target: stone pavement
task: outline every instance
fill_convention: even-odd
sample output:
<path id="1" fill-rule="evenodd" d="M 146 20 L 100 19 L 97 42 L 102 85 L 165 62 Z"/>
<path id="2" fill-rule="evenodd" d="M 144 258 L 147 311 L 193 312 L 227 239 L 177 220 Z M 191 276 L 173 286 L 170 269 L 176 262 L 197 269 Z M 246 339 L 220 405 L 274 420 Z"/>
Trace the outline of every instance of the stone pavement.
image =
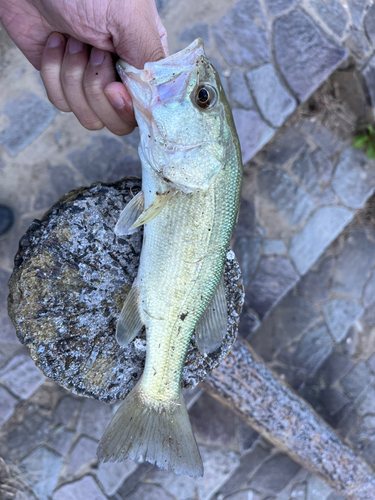
<path id="1" fill-rule="evenodd" d="M 371 106 L 375 107 L 375 5 L 365 0 L 195 0 L 190 2 L 158 0 L 168 33 L 172 53 L 199 36 L 205 41 L 207 52 L 219 71 L 228 94 L 240 136 L 245 166 L 241 214 L 232 242 L 241 263 L 247 292 L 240 332 L 275 371 L 300 393 L 367 462 L 375 466 L 375 164 L 349 145 L 356 126 L 373 121 Z M 205 465 L 205 477 L 198 479 L 178 476 L 129 461 L 118 464 L 97 464 L 95 448 L 115 408 L 100 402 L 72 395 L 47 379 L 37 369 L 17 339 L 6 313 L 7 282 L 20 238 L 33 219 L 40 217 L 64 193 L 78 186 L 140 174 L 136 132 L 125 138 L 116 137 L 105 131 L 86 132 L 70 114 L 61 113 L 48 103 L 39 75 L 0 30 L 0 202 L 12 205 L 17 213 L 17 227 L 0 244 L 0 453 L 8 466 L 0 467 L 0 498 L 12 498 L 9 492 L 28 484 L 21 498 L 45 500 L 121 499 L 142 500 L 220 500 L 337 500 L 341 498 L 237 419 L 233 413 L 199 389 L 186 393 L 190 414 Z"/>

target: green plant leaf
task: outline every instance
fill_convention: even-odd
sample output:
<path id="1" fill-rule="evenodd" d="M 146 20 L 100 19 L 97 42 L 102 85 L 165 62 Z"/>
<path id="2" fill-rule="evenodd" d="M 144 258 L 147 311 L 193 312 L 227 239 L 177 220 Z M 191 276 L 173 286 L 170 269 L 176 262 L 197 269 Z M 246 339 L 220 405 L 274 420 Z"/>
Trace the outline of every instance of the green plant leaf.
<path id="1" fill-rule="evenodd" d="M 374 144 L 370 143 L 367 149 L 367 157 L 370 159 L 375 159 L 375 148 Z"/>
<path id="2" fill-rule="evenodd" d="M 375 136 L 375 130 L 373 126 L 369 125 L 368 124 L 367 128 L 370 136 Z"/>
<path id="3" fill-rule="evenodd" d="M 353 143 L 353 147 L 356 148 L 362 148 L 367 145 L 370 141 L 370 137 L 367 135 L 361 135 L 363 134 L 355 136 Z"/>

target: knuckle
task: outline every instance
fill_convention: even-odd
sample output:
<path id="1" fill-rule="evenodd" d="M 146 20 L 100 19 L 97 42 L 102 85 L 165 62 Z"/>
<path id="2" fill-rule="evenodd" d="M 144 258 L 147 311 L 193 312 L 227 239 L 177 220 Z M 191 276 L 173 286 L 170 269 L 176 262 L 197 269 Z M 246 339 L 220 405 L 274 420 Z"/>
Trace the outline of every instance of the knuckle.
<path id="1" fill-rule="evenodd" d="M 88 120 L 82 119 L 84 120 L 80 120 L 80 123 L 87 129 L 91 131 L 95 131 L 100 130 L 104 128 L 104 123 L 99 120 Z"/>

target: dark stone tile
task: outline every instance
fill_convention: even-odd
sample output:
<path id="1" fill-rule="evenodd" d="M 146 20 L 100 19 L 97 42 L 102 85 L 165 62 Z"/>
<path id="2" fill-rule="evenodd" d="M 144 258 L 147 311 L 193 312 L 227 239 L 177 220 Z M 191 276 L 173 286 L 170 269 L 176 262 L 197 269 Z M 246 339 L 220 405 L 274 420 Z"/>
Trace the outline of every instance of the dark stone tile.
<path id="1" fill-rule="evenodd" d="M 241 268 L 242 277 L 245 289 L 246 290 L 252 278 L 257 267 L 261 252 L 262 240 L 256 237 L 241 237 L 234 242 L 233 248 Z"/>
<path id="2" fill-rule="evenodd" d="M 365 391 L 364 389 L 355 401 L 354 406 L 358 415 L 363 416 L 367 414 L 375 414 L 375 390 L 372 386 L 368 386 Z"/>
<path id="3" fill-rule="evenodd" d="M 375 373 L 375 354 L 374 354 L 367 360 L 367 364 L 369 368 L 372 372 L 374 375 Z"/>
<path id="4" fill-rule="evenodd" d="M 364 26 L 367 33 L 373 45 L 375 45 L 375 5 L 372 5 L 369 9 L 365 17 L 364 22 Z"/>
<path id="5" fill-rule="evenodd" d="M 11 156 L 15 156 L 30 144 L 48 127 L 55 115 L 55 108 L 49 103 L 32 93 L 21 93 L 15 97 L 6 101 L 3 108 L 3 113 L 9 120 L 9 126 L 0 132 L 0 142 L 6 150 Z"/>
<path id="6" fill-rule="evenodd" d="M 93 477 L 87 475 L 78 481 L 66 484 L 53 493 L 53 500 L 86 500 L 90 499 L 94 500 L 106 500 L 106 498 L 93 478 Z M 161 498 L 158 500 L 162 500 Z"/>
<path id="7" fill-rule="evenodd" d="M 334 167 L 332 162 L 327 157 L 320 149 L 317 149 L 312 155 L 311 157 L 315 167 L 319 183 L 321 187 L 325 187 L 331 180 L 332 175 Z"/>
<path id="8" fill-rule="evenodd" d="M 73 476 L 77 474 L 83 466 L 89 463 L 96 463 L 98 460 L 96 454 L 97 446 L 98 446 L 97 442 L 89 438 L 83 437 L 78 438 L 79 439 L 75 444 L 67 459 L 67 476 Z"/>
<path id="9" fill-rule="evenodd" d="M 318 182 L 318 177 L 315 169 L 315 165 L 312 158 L 311 152 L 307 151 L 298 159 L 297 159 L 292 168 L 293 172 L 299 179 L 305 187 L 310 194 L 316 196 L 320 193 L 321 189 Z"/>
<path id="10" fill-rule="evenodd" d="M 163 13 L 162 12 L 169 0 L 155 0 L 155 3 L 159 14 Z"/>
<path id="11" fill-rule="evenodd" d="M 323 33 L 309 17 L 300 11 L 293 11 L 275 20 L 274 35 L 275 56 L 281 71 L 286 81 L 301 101 L 306 100 L 346 57 L 346 51 L 326 38 Z"/>
<path id="12" fill-rule="evenodd" d="M 357 301 L 344 298 L 346 299 L 333 299 L 323 304 L 322 309 L 329 329 L 336 342 L 341 342 L 346 336 L 352 324 L 361 317 L 364 311 Z"/>
<path id="13" fill-rule="evenodd" d="M 247 451 L 251 449 L 251 448 L 258 439 L 259 435 L 253 428 L 243 422 L 243 421 L 239 420 L 238 425 L 238 433 L 240 449 L 242 453 Z"/>
<path id="14" fill-rule="evenodd" d="M 271 493 L 279 493 L 290 481 L 297 473 L 301 467 L 287 456 L 282 454 L 277 454 L 273 456 L 262 465 L 255 474 L 249 484 L 253 489 Z"/>
<path id="15" fill-rule="evenodd" d="M 366 446 L 368 446 L 371 442 L 375 442 L 375 417 L 371 415 L 364 417 L 358 428 L 355 432 L 351 437 L 351 439 L 358 449 L 361 450 Z"/>
<path id="16" fill-rule="evenodd" d="M 370 60 L 363 72 L 365 79 L 368 91 L 369 92 L 373 109 L 375 106 L 375 56 L 373 56 Z"/>
<path id="17" fill-rule="evenodd" d="M 361 456 L 371 465 L 374 466 L 375 464 L 375 442 L 372 442 L 362 448 L 361 452 Z"/>
<path id="18" fill-rule="evenodd" d="M 296 4 L 296 0 L 266 0 L 267 7 L 270 14 L 273 15 L 277 15 L 281 13 L 282 11 L 287 9 L 295 5 Z"/>
<path id="19" fill-rule="evenodd" d="M 242 109 L 233 109 L 233 116 L 241 146 L 242 158 L 244 164 L 248 162 L 273 136 L 276 131 L 266 123 L 255 109 L 248 110 Z M 254 134 L 254 130 L 258 131 Z"/>
<path id="20" fill-rule="evenodd" d="M 348 0 L 347 3 L 349 7 L 351 14 L 352 19 L 354 26 L 357 26 L 361 24 L 362 16 L 366 4 L 366 0 Z"/>
<path id="21" fill-rule="evenodd" d="M 263 240 L 263 250 L 265 255 L 282 255 L 286 253 L 286 248 L 285 244 L 283 240 L 277 240 L 272 239 L 268 240 Z"/>
<path id="22" fill-rule="evenodd" d="M 15 356 L 12 359 L 0 373 L 0 376 L 4 384 L 16 395 L 21 398 L 26 399 L 42 384 L 45 379 L 43 374 L 35 365 L 28 352 L 24 350 L 22 350 Z"/>
<path id="23" fill-rule="evenodd" d="M 200 38 L 203 40 L 206 47 L 210 47 L 209 28 L 208 24 L 202 22 L 198 22 L 191 25 L 185 25 L 185 26 L 178 37 L 178 40 L 184 43 L 189 44 L 193 42 L 196 38 Z"/>
<path id="24" fill-rule="evenodd" d="M 373 377 L 369 370 L 364 361 L 359 361 L 345 377 L 341 381 L 341 385 L 346 393 L 352 400 L 356 399 L 361 392 L 370 384 L 373 379 Z"/>
<path id="25" fill-rule="evenodd" d="M 76 398 L 71 397 L 67 396 L 60 401 L 55 411 L 54 416 L 54 421 L 63 425 L 67 425 L 74 415 L 75 417 L 81 408 L 83 401 Z"/>
<path id="26" fill-rule="evenodd" d="M 246 77 L 255 99 L 264 118 L 275 127 L 280 127 L 296 108 L 296 101 L 291 95 L 283 86 L 280 81 L 272 64 L 266 64 L 254 69 L 247 73 Z"/>
<path id="27" fill-rule="evenodd" d="M 274 216 L 283 221 L 285 225 L 292 226 L 301 223 L 310 213 L 314 206 L 313 200 L 287 173 L 280 169 L 272 167 L 263 167 L 258 174 L 258 197 L 263 200 L 260 208 L 259 217 L 264 219 L 263 212 L 267 214 L 268 218 Z"/>
<path id="28" fill-rule="evenodd" d="M 290 387 L 296 391 L 298 391 L 301 387 L 305 380 L 305 379 L 299 371 L 295 369 L 288 369 L 280 367 L 275 367 L 273 368 L 283 381 L 285 381 Z"/>
<path id="29" fill-rule="evenodd" d="M 340 206 L 328 206 L 319 208 L 307 222 L 304 228 L 292 238 L 289 252 L 297 268 L 302 275 L 306 273 L 322 254 L 328 246 L 340 233 L 353 216 L 352 212 Z"/>
<path id="30" fill-rule="evenodd" d="M 368 326 L 374 326 L 375 324 L 375 308 L 372 306 L 370 306 L 365 312 L 362 319 L 363 323 Z"/>
<path id="31" fill-rule="evenodd" d="M 308 146 L 304 138 L 292 128 L 288 128 L 288 130 L 281 136 L 272 145 L 269 149 L 267 155 L 267 161 L 273 164 L 281 165 L 285 163 L 298 154 L 305 148 Z"/>
<path id="32" fill-rule="evenodd" d="M 143 479 L 146 475 L 153 467 L 150 463 L 145 462 L 140 464 L 137 468 L 124 482 L 117 492 L 118 497 L 124 500 L 129 494 L 133 492 L 138 485 Z"/>
<path id="33" fill-rule="evenodd" d="M 344 499 L 346 498 L 341 495 L 335 492 L 332 492 L 327 498 L 326 500 L 346 500 Z"/>
<path id="34" fill-rule="evenodd" d="M 278 256 L 273 257 L 262 257 L 257 270 L 247 289 L 248 303 L 250 303 L 253 310 L 258 314 L 260 318 L 263 318 L 290 289 L 298 280 L 299 276 L 288 259 Z"/>
<path id="35" fill-rule="evenodd" d="M 346 206 L 357 209 L 363 207 L 367 199 L 375 189 L 375 171 L 372 163 L 367 160 L 366 156 L 362 151 L 353 149 L 347 146 L 342 153 L 334 175 L 332 183 L 333 187 L 340 198 Z"/>
<path id="36" fill-rule="evenodd" d="M 192 407 L 189 412 L 191 422 L 193 426 L 196 437 L 198 441 L 209 445 L 226 446 L 230 446 L 234 443 L 236 435 L 236 419 L 234 413 L 206 393 L 204 393 Z"/>
<path id="37" fill-rule="evenodd" d="M 0 428 L 3 423 L 7 421 L 10 416 L 11 416 L 18 401 L 18 400 L 11 395 L 6 389 L 0 386 L 0 399 L 1 403 L 0 408 Z"/>
<path id="38" fill-rule="evenodd" d="M 341 354 L 337 352 L 333 352 L 326 360 L 320 369 L 319 373 L 323 378 L 327 387 L 331 386 L 338 380 L 346 375 L 353 366 L 349 356 L 345 354 Z"/>
<path id="39" fill-rule="evenodd" d="M 220 20 L 218 24 L 212 27 L 212 31 L 217 47 L 229 65 L 240 66 L 248 64 L 267 62 L 270 60 L 270 56 L 268 42 L 268 32 L 266 20 L 261 8 L 257 0 L 241 0 L 229 9 L 224 17 Z"/>
<path id="40" fill-rule="evenodd" d="M 323 152 L 326 156 L 330 157 L 339 150 L 342 145 L 333 135 L 331 131 L 326 127 L 319 122 L 318 121 L 314 122 L 306 120 L 303 123 L 301 127 L 301 131 L 308 135 L 313 139 L 315 143 Z"/>
<path id="41" fill-rule="evenodd" d="M 52 448 L 58 453 L 64 457 L 68 452 L 72 443 L 75 433 L 69 430 L 66 430 L 62 427 L 58 427 L 54 429 L 54 433 L 48 443 L 48 445 Z"/>
<path id="42" fill-rule="evenodd" d="M 329 283 L 334 263 L 334 259 L 327 259 L 319 265 L 319 267 L 317 271 L 310 270 L 305 276 L 303 276 L 298 284 L 298 290 L 299 294 L 315 303 L 318 303 L 329 299 Z"/>
<path id="43" fill-rule="evenodd" d="M 241 107 L 245 109 L 255 109 L 255 105 L 249 91 L 243 71 L 235 69 L 231 73 L 229 79 L 230 99 Z"/>
<path id="44" fill-rule="evenodd" d="M 134 157 L 127 154 L 124 154 L 120 159 L 108 177 L 106 182 L 114 182 L 124 177 L 131 176 L 141 178 L 142 176 L 142 172 L 141 163 L 139 159 Z"/>
<path id="45" fill-rule="evenodd" d="M 254 204 L 243 198 L 242 197 L 241 201 L 239 218 L 235 229 L 233 238 L 236 239 L 242 237 L 249 237 L 254 235 L 255 229 L 255 209 Z"/>
<path id="46" fill-rule="evenodd" d="M 331 416 L 337 413 L 350 403 L 350 401 L 343 393 L 338 391 L 335 389 L 329 389 L 320 391 L 320 401 L 324 409 L 324 411 L 327 416 Z"/>
<path id="47" fill-rule="evenodd" d="M 92 399 L 85 399 L 82 408 L 78 424 L 78 432 L 79 432 L 98 440 L 102 437 L 112 417 L 112 410 L 111 406 L 104 402 Z"/>
<path id="48" fill-rule="evenodd" d="M 350 405 L 344 408 L 343 414 L 341 418 L 338 422 L 335 427 L 339 434 L 344 438 L 348 435 L 357 424 L 358 420 L 358 417 L 354 408 Z"/>
<path id="49" fill-rule="evenodd" d="M 332 340 L 325 325 L 313 329 L 313 330 L 306 334 L 300 342 L 294 360 L 294 365 L 303 371 L 309 376 L 313 376 L 324 361 L 332 352 Z"/>
<path id="50" fill-rule="evenodd" d="M 348 16 L 345 10 L 339 0 L 332 0 L 325 2 L 317 1 L 313 1 L 311 4 L 318 13 L 320 17 L 325 24 L 330 27 L 332 31 L 340 37 L 344 34 L 345 28 L 348 21 Z"/>
<path id="51" fill-rule="evenodd" d="M 365 33 L 363 29 L 359 29 L 352 27 L 348 37 L 345 41 L 344 45 L 351 53 L 358 62 L 360 62 L 367 58 L 372 52 L 372 48 L 368 41 Z"/>
<path id="52" fill-rule="evenodd" d="M 246 296 L 245 301 L 241 315 L 239 327 L 239 335 L 244 338 L 248 338 L 260 325 L 260 321 L 256 314 L 252 311 L 250 305 L 246 301 Z"/>
<path id="53" fill-rule="evenodd" d="M 363 304 L 366 308 L 372 305 L 375 301 L 375 272 L 373 271 L 370 276 L 365 286 L 363 291 L 362 300 Z"/>

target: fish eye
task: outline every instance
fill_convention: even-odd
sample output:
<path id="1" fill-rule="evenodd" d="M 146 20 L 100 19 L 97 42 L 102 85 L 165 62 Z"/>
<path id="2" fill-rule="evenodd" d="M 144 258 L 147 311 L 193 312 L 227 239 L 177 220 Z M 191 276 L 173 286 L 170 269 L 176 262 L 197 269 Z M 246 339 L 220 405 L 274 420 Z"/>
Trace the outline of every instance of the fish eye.
<path id="1" fill-rule="evenodd" d="M 206 84 L 198 87 L 195 93 L 195 101 L 198 106 L 203 109 L 206 109 L 211 107 L 215 104 L 216 100 L 216 92 L 214 88 Z"/>

